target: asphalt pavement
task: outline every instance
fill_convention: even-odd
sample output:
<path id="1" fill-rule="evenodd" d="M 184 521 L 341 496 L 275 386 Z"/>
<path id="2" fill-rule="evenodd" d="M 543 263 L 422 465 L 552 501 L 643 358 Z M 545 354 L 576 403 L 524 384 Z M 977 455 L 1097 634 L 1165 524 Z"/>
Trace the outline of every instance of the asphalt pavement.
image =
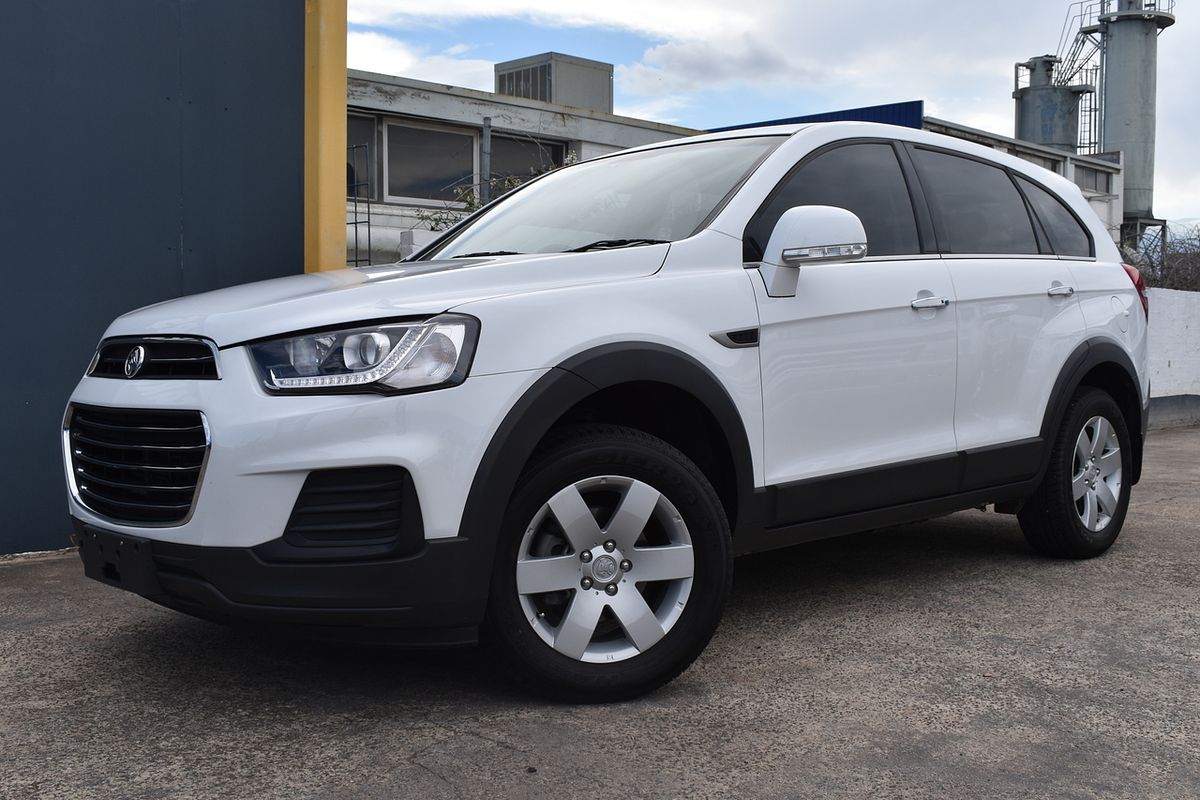
<path id="1" fill-rule="evenodd" d="M 976 511 L 740 560 L 725 622 L 701 659 L 671 685 L 639 701 L 613 706 L 562 706 L 528 697 L 511 686 L 484 651 L 415 652 L 277 640 L 194 620 L 86 579 L 74 554 L 0 560 L 0 797 L 7 798 L 572 798 L 683 797 L 778 798 L 1198 798 L 1200 790 L 1200 428 L 1151 433 L 1146 466 L 1121 538 L 1107 556 L 1082 563 L 1042 559 L 1028 550 L 1013 517 Z"/>

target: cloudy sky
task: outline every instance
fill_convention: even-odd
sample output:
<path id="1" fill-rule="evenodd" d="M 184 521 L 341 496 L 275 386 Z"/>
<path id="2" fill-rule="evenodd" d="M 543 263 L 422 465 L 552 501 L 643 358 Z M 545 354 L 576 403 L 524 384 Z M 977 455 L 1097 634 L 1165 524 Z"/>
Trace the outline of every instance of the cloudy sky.
<path id="1" fill-rule="evenodd" d="M 492 91 L 492 63 L 552 50 L 615 64 L 615 112 L 700 129 L 871 104 L 923 99 L 927 114 L 1012 136 L 1013 63 L 1057 49 L 1069 5 L 1065 0 L 1011 0 L 1007 3 L 858 0 L 819 3 L 804 0 L 578 0 L 349 0 L 349 67 Z M 1160 37 L 1158 139 L 1155 212 L 1171 220 L 1200 220 L 1200 87 L 1200 2 L 1179 7 L 1179 22 Z"/>

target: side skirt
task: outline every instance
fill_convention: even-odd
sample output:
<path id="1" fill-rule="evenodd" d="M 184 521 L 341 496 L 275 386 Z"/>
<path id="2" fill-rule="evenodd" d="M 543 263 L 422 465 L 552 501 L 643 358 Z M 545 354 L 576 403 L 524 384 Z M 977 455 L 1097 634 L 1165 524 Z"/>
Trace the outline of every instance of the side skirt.
<path id="1" fill-rule="evenodd" d="M 774 486 L 757 491 L 755 496 L 757 525 L 735 537 L 734 546 L 737 555 L 759 552 L 811 541 L 921 520 L 991 503 L 1018 504 L 1033 493 L 1039 484 L 1045 444 L 1039 436 L 1017 442 L 963 451 Z"/>
<path id="2" fill-rule="evenodd" d="M 991 503 L 1017 502 L 1025 499 L 1037 488 L 1038 480 L 1024 482 L 866 511 L 797 524 L 760 528 L 734 539 L 735 556 L 772 550 L 813 541 L 899 525 L 948 514 Z"/>

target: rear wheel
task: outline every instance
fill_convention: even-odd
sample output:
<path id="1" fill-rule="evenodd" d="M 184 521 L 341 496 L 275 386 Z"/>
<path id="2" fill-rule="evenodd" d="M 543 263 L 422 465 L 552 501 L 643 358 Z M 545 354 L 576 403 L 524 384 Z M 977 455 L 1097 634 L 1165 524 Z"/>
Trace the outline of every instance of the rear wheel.
<path id="1" fill-rule="evenodd" d="M 559 699 L 588 702 L 621 700 L 647 692 L 673 679 L 693 661 L 714 633 L 731 581 L 729 528 L 715 491 L 697 467 L 679 451 L 655 437 L 620 426 L 594 425 L 568 430 L 544 447 L 524 474 L 507 513 L 492 582 L 487 631 L 497 651 L 513 668 L 514 675 L 534 691 Z"/>
<path id="2" fill-rule="evenodd" d="M 1086 558 L 1100 555 L 1112 545 L 1120 532 L 1129 503 L 1130 489 L 1128 477 L 1132 472 L 1130 436 L 1122 412 L 1110 395 L 1097 388 L 1081 387 L 1069 405 L 1056 440 L 1047 472 L 1040 487 L 1018 514 L 1022 530 L 1030 544 L 1040 552 L 1057 557 Z"/>

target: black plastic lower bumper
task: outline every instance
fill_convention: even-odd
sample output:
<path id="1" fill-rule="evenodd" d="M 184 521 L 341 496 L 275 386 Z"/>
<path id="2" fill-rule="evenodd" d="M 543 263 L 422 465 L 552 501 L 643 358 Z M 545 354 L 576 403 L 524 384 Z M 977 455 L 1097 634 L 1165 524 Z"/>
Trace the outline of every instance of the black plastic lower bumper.
<path id="1" fill-rule="evenodd" d="M 140 595 L 162 605 L 206 619 L 283 627 L 301 635 L 418 645 L 453 645 L 474 643 L 486 602 L 486 569 L 465 537 L 427 541 L 419 552 L 403 558 L 357 561 L 282 563 L 266 562 L 251 549 L 193 546 L 153 540 L 108 531 L 74 519 L 74 537 L 87 577 Z"/>

